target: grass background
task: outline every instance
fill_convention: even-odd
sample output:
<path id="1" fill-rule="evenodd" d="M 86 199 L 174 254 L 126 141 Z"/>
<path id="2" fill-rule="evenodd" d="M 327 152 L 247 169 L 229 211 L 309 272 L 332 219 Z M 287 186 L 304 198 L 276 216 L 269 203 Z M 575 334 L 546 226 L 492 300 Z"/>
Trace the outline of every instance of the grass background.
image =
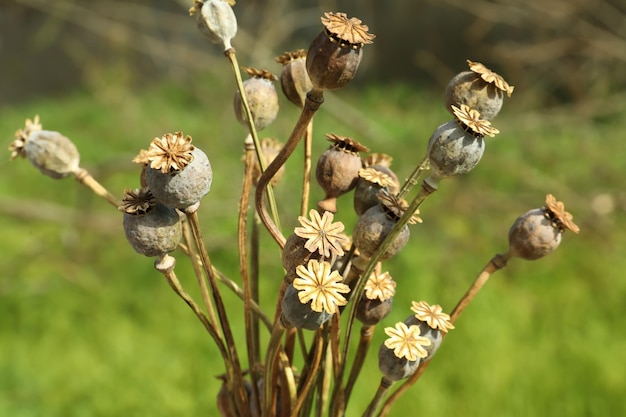
<path id="1" fill-rule="evenodd" d="M 624 256 L 626 195 L 623 187 L 626 117 L 623 107 L 604 117 L 582 117 L 575 107 L 530 112 L 514 103 L 533 91 L 516 91 L 493 123 L 503 133 L 487 141 L 486 154 L 471 174 L 447 181 L 422 206 L 423 225 L 412 226 L 412 238 L 402 254 L 385 265 L 399 284 L 393 313 L 382 323 L 389 326 L 409 315 L 410 300 L 425 300 L 450 310 L 480 270 L 495 253 L 506 251 L 508 229 L 518 215 L 543 205 L 547 192 L 564 201 L 581 229 L 580 235 L 566 233 L 558 251 L 534 263 L 514 259 L 490 281 L 460 319 L 420 382 L 396 406 L 391 415 L 466 416 L 614 416 L 626 414 L 624 365 L 626 361 Z M 25 160 L 10 161 L 0 159 L 0 416 L 216 416 L 215 397 L 221 383 L 214 377 L 223 372 L 219 355 L 193 315 L 152 267 L 152 260 L 135 254 L 123 237 L 121 215 L 70 179 L 56 181 L 41 175 Z M 242 171 L 241 157 L 245 129 L 235 123 L 230 103 L 235 86 L 210 77 L 197 77 L 191 82 L 164 82 L 137 89 L 114 68 L 102 71 L 98 88 L 84 88 L 59 97 L 47 97 L 0 109 L 0 131 L 6 148 L 26 118 L 39 114 L 45 129 L 60 131 L 75 142 L 81 153 L 82 165 L 116 195 L 138 184 L 139 168 L 129 160 L 155 136 L 181 129 L 211 158 L 215 177 L 212 190 L 202 203 L 200 215 L 209 252 L 216 266 L 237 281 L 236 214 Z M 325 132 L 351 136 L 375 151 L 393 155 L 395 171 L 403 178 L 423 156 L 431 131 L 450 118 L 441 105 L 440 93 L 408 85 L 360 85 L 329 95 L 315 122 L 314 157 L 326 149 Z M 276 188 L 284 231 L 295 226 L 300 179 L 298 155 L 288 162 L 288 178 Z M 263 307 L 271 312 L 282 276 L 275 244 L 264 234 L 262 260 Z M 348 416 L 360 416 L 372 396 L 380 376 L 373 354 L 356 388 Z M 263 135 L 286 139 L 299 112 L 281 98 L 281 116 Z M 238 340 L 244 340 L 240 302 L 228 294 L 226 300 Z M 177 270 L 186 287 L 197 296 L 190 267 L 180 255 Z M 337 217 L 350 228 L 355 221 L 349 196 L 343 197 Z M 374 347 L 385 337 L 378 328 Z M 314 184 L 313 201 L 322 195 Z"/>

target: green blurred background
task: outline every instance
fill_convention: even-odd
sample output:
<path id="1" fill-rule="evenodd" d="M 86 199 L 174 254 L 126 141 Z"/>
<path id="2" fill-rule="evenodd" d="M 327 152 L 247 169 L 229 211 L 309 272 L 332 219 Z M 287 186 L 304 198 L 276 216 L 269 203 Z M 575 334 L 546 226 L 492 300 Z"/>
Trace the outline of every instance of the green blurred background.
<path id="1" fill-rule="evenodd" d="M 487 142 L 487 153 L 470 175 L 447 181 L 422 207 L 423 224 L 412 227 L 412 238 L 402 254 L 384 265 L 399 283 L 394 310 L 382 325 L 388 326 L 409 316 L 411 300 L 425 300 L 449 311 L 492 255 L 507 250 L 507 230 L 518 215 L 543 204 L 547 192 L 564 201 L 582 233 L 566 233 L 558 251 L 534 263 L 514 259 L 489 282 L 461 318 L 421 380 L 394 408 L 391 415 L 466 416 L 625 416 L 626 311 L 624 187 L 626 112 L 626 8 L 620 0 L 553 0 L 465 2 L 461 0 L 333 1 L 239 1 L 234 9 L 241 25 L 234 42 L 241 64 L 280 72 L 273 58 L 286 50 L 304 48 L 319 31 L 322 11 L 340 10 L 362 19 L 378 37 L 367 47 L 355 82 L 328 96 L 315 120 L 314 158 L 326 148 L 325 132 L 350 136 L 374 150 L 394 156 L 393 169 L 403 178 L 423 156 L 430 133 L 449 118 L 440 96 L 449 78 L 466 68 L 466 58 L 483 62 L 517 88 L 493 123 L 502 133 Z M 136 255 L 124 239 L 120 214 L 71 179 L 56 181 L 41 175 L 25 160 L 9 161 L 8 150 L 0 165 L 0 416 L 214 416 L 219 381 L 214 377 L 224 371 L 217 352 L 193 315 L 152 266 L 152 260 Z M 182 129 L 209 155 L 215 175 L 212 191 L 203 202 L 200 215 L 209 252 L 216 266 L 237 282 L 236 215 L 242 172 L 241 158 L 245 129 L 235 122 L 232 110 L 234 83 L 227 60 L 197 30 L 186 0 L 138 1 L 0 0 L 0 132 L 6 149 L 26 118 L 39 114 L 45 129 L 58 130 L 73 140 L 81 152 L 81 164 L 115 194 L 138 185 L 139 169 L 129 161 L 156 136 Z M 288 163 L 288 178 L 275 188 L 285 231 L 295 226 L 299 205 L 300 155 Z M 262 234 L 262 305 L 271 313 L 282 274 L 274 241 Z M 380 377 L 372 354 L 357 387 L 348 416 L 362 415 Z M 299 112 L 282 97 L 279 119 L 261 134 L 285 141 Z M 240 345 L 244 337 L 240 301 L 227 293 L 226 300 Z M 188 262 L 180 255 L 177 272 L 190 292 L 199 299 Z M 349 196 L 343 197 L 337 217 L 350 229 L 355 221 Z M 313 202 L 322 195 L 313 185 Z M 378 328 L 375 346 L 385 337 Z"/>

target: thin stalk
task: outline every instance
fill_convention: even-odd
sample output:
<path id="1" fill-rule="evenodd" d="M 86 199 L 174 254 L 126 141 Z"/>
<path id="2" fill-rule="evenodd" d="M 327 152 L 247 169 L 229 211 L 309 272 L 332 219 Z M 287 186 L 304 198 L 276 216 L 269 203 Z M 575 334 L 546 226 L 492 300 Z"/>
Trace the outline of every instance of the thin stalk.
<path id="1" fill-rule="evenodd" d="M 399 192 L 398 195 L 399 198 L 404 198 L 408 193 L 417 183 L 422 173 L 430 168 L 429 159 L 427 155 L 416 167 L 410 176 L 406 180 Z"/>
<path id="2" fill-rule="evenodd" d="M 275 413 L 275 408 L 274 406 L 276 393 L 274 389 L 276 385 L 276 359 L 280 351 L 281 345 L 281 340 L 285 330 L 279 320 L 276 320 L 268 345 L 266 355 L 265 365 L 264 406 L 262 412 L 262 417 L 272 417 Z"/>
<path id="3" fill-rule="evenodd" d="M 303 372 L 298 389 L 298 393 L 299 393 L 291 413 L 291 417 L 297 417 L 308 396 L 310 389 L 315 381 L 322 357 L 324 340 L 320 328 L 315 332 L 312 355 L 309 355 L 309 361 L 307 361 L 307 367 Z"/>
<path id="4" fill-rule="evenodd" d="M 507 252 L 508 253 L 495 255 L 486 265 L 474 281 L 466 292 L 457 303 L 450 316 L 450 321 L 453 325 L 461 314 L 474 298 L 475 296 L 485 284 L 494 272 L 505 267 L 511 254 Z M 414 385 L 423 373 L 431 360 L 421 363 L 415 373 L 408 378 L 394 393 L 387 398 L 378 416 L 379 417 L 386 417 L 394 403 L 409 389 Z M 448 333 L 443 333 L 444 338 Z"/>
<path id="5" fill-rule="evenodd" d="M 352 391 L 352 390 L 361 370 L 370 347 L 375 327 L 371 325 L 363 325 L 361 328 L 359 344 L 353 362 L 350 374 L 344 390 L 344 400 L 346 408 Z"/>
<path id="6" fill-rule="evenodd" d="M 235 403 L 241 416 L 244 417 L 249 415 L 249 410 L 246 390 L 236 346 L 223 301 L 217 283 L 216 275 L 211 263 L 203 240 L 197 213 L 199 203 L 184 210 L 191 227 L 196 245 L 208 280 L 211 288 L 211 292 L 221 326 L 228 351 L 234 375 L 233 374 L 234 391 L 231 391 L 236 397 Z"/>
<path id="7" fill-rule="evenodd" d="M 383 397 L 387 391 L 393 384 L 394 381 L 391 380 L 386 377 L 383 377 L 376 392 L 374 397 L 366 410 L 363 415 L 363 417 L 372 417 L 379 406 L 381 402 Z"/>
<path id="8" fill-rule="evenodd" d="M 308 123 L 304 139 L 304 153 L 303 174 L 302 195 L 300 215 L 306 217 L 308 211 L 310 192 L 311 157 L 312 149 L 313 120 Z"/>
<path id="9" fill-rule="evenodd" d="M 382 256 L 387 250 L 396 237 L 426 198 L 436 190 L 423 182 L 419 192 L 414 198 L 407 209 L 383 241 L 376 252 L 369 261 L 351 294 L 351 298 L 355 300 L 359 300 L 363 294 L 367 279 L 375 269 Z M 354 321 L 356 317 L 356 303 L 351 303 L 344 339 L 343 358 L 347 357 Z M 345 370 L 347 361 L 343 360 L 338 380 L 339 384 L 335 385 L 334 397 L 339 393 L 339 389 Z M 346 410 L 335 406 L 335 416 L 342 416 Z"/>
<path id="10" fill-rule="evenodd" d="M 121 205 L 121 202 L 114 196 L 103 186 L 97 181 L 93 177 L 87 170 L 82 168 L 79 168 L 73 173 L 77 181 L 91 189 L 95 194 L 104 199 L 110 204 L 114 206 L 117 210 Z"/>
<path id="11" fill-rule="evenodd" d="M 312 89 L 307 95 L 304 106 L 291 134 L 284 146 L 275 158 L 269 165 L 258 180 L 255 198 L 255 202 L 258 214 L 266 228 L 282 250 L 286 240 L 277 226 L 277 223 L 272 221 L 267 212 L 264 195 L 271 180 L 291 155 L 302 138 L 309 123 L 323 102 L 323 90 Z"/>
<path id="12" fill-rule="evenodd" d="M 197 248 L 193 241 L 192 233 L 188 221 L 183 221 L 183 237 L 187 245 L 189 251 L 188 255 L 192 260 L 192 265 L 198 283 L 200 288 L 203 301 L 209 319 L 214 328 L 216 328 L 221 338 L 221 335 L 216 317 L 214 309 L 202 271 L 201 262 L 193 262 L 194 258 L 199 260 L 199 255 L 197 251 Z"/>
<path id="13" fill-rule="evenodd" d="M 243 83 L 235 49 L 232 47 L 224 51 L 225 56 L 229 59 L 235 78 L 238 90 L 240 94 L 242 103 L 246 117 L 250 134 L 252 138 L 257 156 L 257 160 L 262 171 L 266 170 L 266 164 L 262 153 L 262 149 L 254 123 L 254 119 L 249 106 Z M 269 182 L 262 187 L 266 189 L 270 208 L 270 212 L 273 219 L 278 228 L 280 229 L 279 217 L 275 199 L 272 187 Z"/>
<path id="14" fill-rule="evenodd" d="M 191 309 L 213 339 L 224 361 L 227 373 L 232 374 L 232 369 L 230 369 L 228 352 L 225 347 L 224 343 L 216 327 L 213 326 L 192 298 L 183 288 L 174 271 L 175 259 L 169 255 L 166 254 L 159 257 L 155 262 L 155 268 L 164 275 L 170 286 L 175 292 Z"/>
<path id="15" fill-rule="evenodd" d="M 250 288 L 252 300 L 256 305 L 259 301 L 259 280 L 260 238 L 259 229 L 260 221 L 255 209 L 254 214 L 254 220 L 252 226 L 250 248 Z M 259 343 L 256 347 L 256 351 L 259 356 L 256 361 L 260 362 L 260 351 L 259 321 L 259 317 L 265 317 L 264 312 L 261 316 L 257 313 L 253 318 L 252 325 L 255 336 L 254 337 Z M 268 319 L 264 319 L 269 323 L 268 328 L 271 332 L 272 325 Z"/>
<path id="16" fill-rule="evenodd" d="M 256 363 L 260 363 L 257 348 L 260 344 L 258 339 L 254 338 L 259 334 L 254 332 L 253 326 L 254 314 L 251 307 L 252 297 L 248 271 L 247 228 L 247 223 L 250 192 L 251 192 L 253 171 L 255 161 L 254 146 L 251 142 L 246 141 L 244 164 L 244 174 L 241 194 L 240 198 L 238 222 L 238 240 L 240 273 L 242 280 L 244 295 L 244 307 L 245 329 L 248 365 L 251 374 L 253 398 L 260 399 L 257 381 L 260 377 L 256 369 Z"/>

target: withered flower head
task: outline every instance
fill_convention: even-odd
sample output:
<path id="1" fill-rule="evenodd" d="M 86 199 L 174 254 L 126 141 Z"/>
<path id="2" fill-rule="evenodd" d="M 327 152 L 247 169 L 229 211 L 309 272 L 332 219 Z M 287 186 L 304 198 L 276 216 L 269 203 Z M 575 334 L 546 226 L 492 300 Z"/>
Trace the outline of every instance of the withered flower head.
<path id="1" fill-rule="evenodd" d="M 326 134 L 327 140 L 333 143 L 333 147 L 336 149 L 351 153 L 365 152 L 369 152 L 370 149 L 349 137 L 337 135 L 333 133 Z"/>
<path id="2" fill-rule="evenodd" d="M 388 271 L 377 275 L 374 271 L 370 276 L 365 286 L 365 297 L 371 300 L 378 298 L 381 302 L 387 300 L 395 295 L 396 282 L 392 278 Z"/>
<path id="3" fill-rule="evenodd" d="M 39 115 L 35 115 L 34 120 L 26 119 L 25 123 L 25 127 L 16 131 L 15 136 L 16 139 L 10 144 L 9 149 L 11 153 L 10 159 L 12 160 L 19 156 L 24 157 L 24 146 L 27 139 L 31 133 L 42 130 L 42 126 L 40 123 Z"/>
<path id="4" fill-rule="evenodd" d="M 309 211 L 310 220 L 302 216 L 298 216 L 298 220 L 302 226 L 294 228 L 294 233 L 298 236 L 306 239 L 305 248 L 312 252 L 317 252 L 328 259 L 331 255 L 344 256 L 344 250 L 342 246 L 348 242 L 347 236 L 343 233 L 344 227 L 343 223 L 339 222 L 333 223 L 333 214 L 326 210 L 321 217 L 318 211 L 314 210 Z"/>
<path id="5" fill-rule="evenodd" d="M 480 119 L 480 113 L 476 110 L 472 109 L 468 106 L 464 104 L 461 104 L 461 108 L 456 107 L 455 105 L 451 105 L 455 116 L 461 124 L 472 131 L 475 135 L 482 136 L 489 135 L 487 136 L 494 137 L 500 131 L 492 126 L 491 125 L 491 121 Z"/>
<path id="6" fill-rule="evenodd" d="M 276 81 L 277 77 L 273 75 L 273 74 L 266 70 L 253 68 L 249 67 L 242 67 L 242 70 L 247 73 L 250 77 L 259 78 L 265 79 L 271 81 Z"/>
<path id="7" fill-rule="evenodd" d="M 446 334 L 449 329 L 454 329 L 454 325 L 450 321 L 450 316 L 443 312 L 441 305 L 430 305 L 424 301 L 417 302 L 413 301 L 411 309 L 415 314 L 415 317 L 419 320 L 426 323 L 430 327 L 433 329 L 438 329 Z"/>
<path id="8" fill-rule="evenodd" d="M 195 148 L 191 143 L 192 137 L 188 135 L 184 137 L 182 132 L 177 132 L 173 134 L 167 133 L 160 138 L 154 138 L 147 151 L 141 150 L 138 156 L 132 160 L 136 163 L 147 164 L 152 168 L 160 171 L 165 174 L 178 172 L 183 170 L 187 165 L 193 161 L 193 157 L 192 153 Z"/>
<path id="9" fill-rule="evenodd" d="M 277 57 L 276 58 L 276 62 L 281 64 L 284 65 L 294 60 L 299 59 L 305 59 L 307 54 L 307 51 L 303 49 L 299 49 L 295 51 L 288 51 Z"/>
<path id="10" fill-rule="evenodd" d="M 311 300 L 311 310 L 322 313 L 324 311 L 329 314 L 333 314 L 337 312 L 339 306 L 343 306 L 347 304 L 347 300 L 341 295 L 349 292 L 350 288 L 341 282 L 342 278 L 338 271 L 332 269 L 331 264 L 324 261 L 310 260 L 307 266 L 300 265 L 296 268 L 297 278 L 295 278 L 292 284 L 295 289 L 299 290 L 298 295 L 299 299 L 302 304 L 306 304 Z"/>
<path id="11" fill-rule="evenodd" d="M 376 165 L 379 166 L 390 167 L 393 158 L 389 155 L 382 153 L 373 152 L 375 153 L 368 154 L 363 160 L 363 166 L 367 168 L 368 167 Z"/>
<path id="12" fill-rule="evenodd" d="M 148 213 L 156 204 L 156 200 L 149 188 L 145 187 L 133 190 L 131 189 L 125 189 L 122 201 L 122 205 L 118 208 L 119 210 L 129 214 L 140 215 Z"/>
<path id="13" fill-rule="evenodd" d="M 339 12 L 335 13 L 331 12 L 326 12 L 321 20 L 330 39 L 336 41 L 343 47 L 349 47 L 353 49 L 357 49 L 361 47 L 365 44 L 371 44 L 376 35 L 368 33 L 368 26 L 364 25 L 360 19 L 354 17 L 348 18 L 346 14 Z"/>
<path id="14" fill-rule="evenodd" d="M 408 203 L 403 199 L 399 198 L 395 195 L 390 194 L 390 193 L 383 189 L 381 189 L 377 195 L 378 199 L 381 201 L 383 208 L 388 215 L 398 220 L 406 211 L 409 207 Z M 410 224 L 422 223 L 423 221 L 419 216 L 419 208 L 411 217 L 408 222 Z"/>
<path id="15" fill-rule="evenodd" d="M 235 5 L 235 0 L 194 0 L 193 5 L 189 10 L 190 16 L 196 16 L 199 30 L 208 37 L 211 42 L 222 45 L 225 51 L 231 49 L 231 41 L 235 36 L 237 32 L 237 20 L 231 6 Z"/>
<path id="16" fill-rule="evenodd" d="M 514 86 L 510 86 L 500 75 L 492 71 L 485 66 L 481 63 L 468 60 L 467 61 L 470 70 L 480 75 L 483 80 L 488 83 L 492 83 L 499 89 L 507 93 L 507 96 L 510 97 L 514 90 Z"/>
<path id="17" fill-rule="evenodd" d="M 384 345 L 388 348 L 393 350 L 396 357 L 401 358 L 405 358 L 410 361 L 416 361 L 421 358 L 425 358 L 429 353 L 423 347 L 431 345 L 431 340 L 420 335 L 421 331 L 419 326 L 415 325 L 408 326 L 402 322 L 398 322 L 395 327 L 388 327 L 383 330 L 390 337 L 384 341 Z"/>
<path id="18" fill-rule="evenodd" d="M 580 229 L 573 221 L 573 217 L 570 213 L 565 211 L 564 204 L 563 202 L 557 200 L 551 193 L 546 196 L 546 216 L 553 222 L 553 226 L 563 231 L 565 227 L 575 233 L 579 233 Z"/>
<path id="19" fill-rule="evenodd" d="M 381 171 L 371 168 L 365 168 L 359 170 L 359 177 L 369 182 L 380 185 L 382 187 L 389 187 L 394 184 L 394 180 L 388 175 Z"/>

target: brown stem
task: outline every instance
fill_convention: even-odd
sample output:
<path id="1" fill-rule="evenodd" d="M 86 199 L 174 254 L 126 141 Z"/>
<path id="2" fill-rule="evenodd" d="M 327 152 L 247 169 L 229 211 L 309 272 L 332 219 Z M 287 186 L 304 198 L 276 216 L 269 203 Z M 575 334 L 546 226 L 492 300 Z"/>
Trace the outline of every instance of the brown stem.
<path id="1" fill-rule="evenodd" d="M 307 215 L 308 211 L 310 192 L 310 184 L 311 162 L 312 143 L 313 121 L 311 120 L 307 127 L 304 139 L 304 155 L 303 174 L 302 195 L 300 215 L 305 216 Z"/>
<path id="2" fill-rule="evenodd" d="M 91 189 L 95 194 L 104 199 L 110 204 L 114 206 L 117 210 L 121 205 L 121 202 L 107 190 L 97 181 L 93 177 L 87 170 L 82 168 L 79 168 L 73 173 L 77 181 Z"/>
<path id="3" fill-rule="evenodd" d="M 306 369 L 306 375 L 301 375 L 301 378 L 304 377 L 299 386 L 299 393 L 290 417 L 296 417 L 302 407 L 312 385 L 316 378 L 321 361 L 323 351 L 324 339 L 319 328 L 316 332 L 313 348 L 313 355 Z"/>
<path id="4" fill-rule="evenodd" d="M 270 217 L 265 206 L 265 193 L 268 185 L 273 177 L 284 164 L 293 152 L 302 138 L 309 123 L 323 102 L 323 90 L 312 89 L 307 95 L 303 109 L 297 122 L 289 138 L 284 146 L 260 177 L 258 181 L 255 197 L 255 202 L 257 211 L 261 220 L 281 249 L 285 246 L 285 238 Z"/>
<path id="5" fill-rule="evenodd" d="M 347 407 L 352 390 L 362 368 L 370 346 L 375 327 L 370 325 L 363 325 L 361 328 L 361 335 L 349 377 L 344 390 L 344 405 Z"/>
<path id="6" fill-rule="evenodd" d="M 384 395 L 387 391 L 392 385 L 394 382 L 386 377 L 383 377 L 380 383 L 377 391 L 374 397 L 362 417 L 372 417 L 381 402 Z"/>

